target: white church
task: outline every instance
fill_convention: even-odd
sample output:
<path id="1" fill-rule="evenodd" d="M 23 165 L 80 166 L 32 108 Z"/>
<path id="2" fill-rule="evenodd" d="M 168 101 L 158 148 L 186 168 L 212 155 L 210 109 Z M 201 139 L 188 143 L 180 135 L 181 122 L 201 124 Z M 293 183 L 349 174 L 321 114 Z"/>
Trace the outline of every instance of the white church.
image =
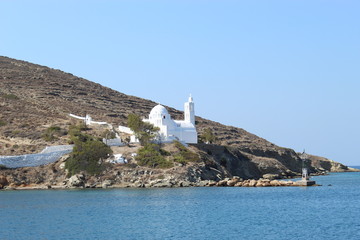
<path id="1" fill-rule="evenodd" d="M 195 112 L 193 99 L 190 95 L 188 102 L 184 103 L 184 120 L 173 120 L 165 107 L 159 104 L 152 109 L 149 115 L 149 119 L 143 119 L 144 122 L 148 122 L 159 128 L 159 140 L 162 142 L 171 142 L 175 140 L 186 143 L 193 144 L 198 143 L 198 139 L 195 124 Z M 120 126 L 119 128 L 120 132 L 124 132 L 133 135 L 133 133 L 130 129 L 126 127 Z M 136 142 L 135 136 L 131 136 L 131 142 Z"/>
<path id="2" fill-rule="evenodd" d="M 193 98 L 190 96 L 188 100 L 184 105 L 184 120 L 173 120 L 165 107 L 159 104 L 152 109 L 149 115 L 149 119 L 143 119 L 144 122 L 147 122 L 152 124 L 160 129 L 158 139 L 162 142 L 171 142 L 177 140 L 184 143 L 193 144 L 197 144 L 198 140 L 197 133 L 195 125 L 195 112 Z M 87 115 L 83 117 L 72 114 L 68 115 L 74 118 L 83 120 L 85 124 L 89 126 L 94 124 L 101 125 L 105 125 L 112 129 L 112 125 L 105 122 L 99 122 L 93 121 L 91 117 Z M 119 126 L 118 129 L 121 133 L 125 133 L 130 135 L 130 142 L 138 142 L 135 136 L 133 131 L 129 128 L 124 126 Z M 121 140 L 119 135 L 117 133 L 116 140 L 117 138 L 116 145 L 122 145 Z M 110 140 L 105 139 L 107 145 Z"/>

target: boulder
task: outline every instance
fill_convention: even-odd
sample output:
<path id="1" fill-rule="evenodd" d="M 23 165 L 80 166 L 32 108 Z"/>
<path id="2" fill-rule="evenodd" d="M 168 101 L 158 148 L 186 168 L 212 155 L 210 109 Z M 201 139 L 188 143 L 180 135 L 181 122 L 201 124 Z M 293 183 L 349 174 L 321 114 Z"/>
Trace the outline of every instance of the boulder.
<path id="1" fill-rule="evenodd" d="M 234 186 L 239 180 L 239 178 L 234 178 L 228 181 L 227 182 L 227 186 Z"/>
<path id="2" fill-rule="evenodd" d="M 85 176 L 82 174 L 76 174 L 69 178 L 68 183 L 67 181 L 67 186 L 72 187 L 84 187 L 85 185 Z"/>
<path id="3" fill-rule="evenodd" d="M 190 186 L 190 182 L 188 181 L 181 181 L 179 184 L 180 187 L 189 187 Z"/>
<path id="4" fill-rule="evenodd" d="M 280 181 L 276 180 L 272 180 L 271 182 L 270 180 L 270 185 L 273 186 L 281 186 L 281 185 Z"/>
<path id="5" fill-rule="evenodd" d="M 296 183 L 292 181 L 288 181 L 287 186 L 297 185 L 296 184 Z"/>
<path id="6" fill-rule="evenodd" d="M 107 188 L 112 185 L 112 181 L 110 180 L 106 180 L 102 182 L 102 188 Z"/>
<path id="7" fill-rule="evenodd" d="M 219 183 L 218 181 L 216 185 L 219 186 L 227 186 L 227 184 L 228 180 L 226 179 L 222 180 L 219 181 Z"/>
<path id="8" fill-rule="evenodd" d="M 264 185 L 262 181 L 257 181 L 255 185 L 255 187 L 263 187 Z"/>
<path id="9" fill-rule="evenodd" d="M 199 187 L 203 187 L 208 186 L 209 182 L 210 181 L 204 180 L 200 181 L 197 185 Z"/>
<path id="10" fill-rule="evenodd" d="M 237 179 L 239 181 L 243 180 L 238 176 L 233 176 L 232 179 Z"/>
<path id="11" fill-rule="evenodd" d="M 153 187 L 164 188 L 168 188 L 172 187 L 173 184 L 168 180 L 164 179 L 164 180 L 157 181 L 157 183 L 153 184 Z"/>
<path id="12" fill-rule="evenodd" d="M 270 184 L 270 180 L 269 182 L 265 181 L 264 183 L 263 181 L 263 186 L 266 187 L 270 187 L 271 185 Z"/>
<path id="13" fill-rule="evenodd" d="M 210 180 L 208 184 L 208 186 L 213 187 L 211 186 L 216 186 L 217 182 L 212 180 Z"/>
<path id="14" fill-rule="evenodd" d="M 277 174 L 264 174 L 263 177 L 264 179 L 275 180 L 273 179 L 278 179 L 279 177 L 279 175 Z"/>
<path id="15" fill-rule="evenodd" d="M 8 185 L 9 185 L 9 183 L 6 177 L 2 175 L 0 177 L 0 189 Z"/>
<path id="16" fill-rule="evenodd" d="M 233 186 L 238 187 L 242 187 L 243 186 L 243 182 L 238 182 Z"/>
<path id="17" fill-rule="evenodd" d="M 91 184 L 87 183 L 86 185 L 85 183 L 85 188 L 96 188 L 97 184 L 98 183 L 93 183 Z"/>
<path id="18" fill-rule="evenodd" d="M 270 184 L 270 180 L 268 179 L 259 179 L 256 184 L 255 186 L 258 187 L 264 187 L 271 186 Z"/>
<path id="19" fill-rule="evenodd" d="M 135 182 L 133 185 L 133 187 L 138 188 L 145 188 L 145 184 L 141 182 Z"/>
<path id="20" fill-rule="evenodd" d="M 65 162 L 64 162 L 60 164 L 59 167 L 61 169 L 65 169 Z"/>
<path id="21" fill-rule="evenodd" d="M 257 181 L 255 180 L 250 180 L 249 185 L 249 187 L 255 187 L 257 183 Z"/>
<path id="22" fill-rule="evenodd" d="M 280 186 L 292 186 L 293 184 L 293 182 L 291 181 L 278 181 L 280 182 Z"/>

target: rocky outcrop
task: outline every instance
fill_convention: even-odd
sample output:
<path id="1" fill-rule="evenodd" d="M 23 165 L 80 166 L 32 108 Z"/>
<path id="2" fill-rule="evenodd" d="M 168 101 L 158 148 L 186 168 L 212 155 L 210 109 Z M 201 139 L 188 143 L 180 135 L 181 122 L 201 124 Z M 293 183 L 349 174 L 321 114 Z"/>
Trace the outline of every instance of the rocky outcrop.
<path id="1" fill-rule="evenodd" d="M 243 180 L 237 177 L 235 177 L 231 179 L 226 179 L 219 181 L 215 184 L 215 186 L 222 187 L 281 187 L 298 186 L 302 186 L 302 185 L 298 183 L 300 182 L 287 180 L 288 181 L 280 180 L 260 179 L 257 180 L 253 179 Z M 210 184 L 206 185 L 210 187 Z"/>
<path id="2" fill-rule="evenodd" d="M 326 158 L 313 155 L 309 155 L 310 165 L 315 169 L 320 172 L 355 172 L 360 171 L 359 169 L 349 168 L 349 167 L 342 164 Z"/>
<path id="3" fill-rule="evenodd" d="M 281 178 L 279 174 L 264 174 L 263 177 L 265 179 L 273 180 L 278 179 L 280 179 Z"/>

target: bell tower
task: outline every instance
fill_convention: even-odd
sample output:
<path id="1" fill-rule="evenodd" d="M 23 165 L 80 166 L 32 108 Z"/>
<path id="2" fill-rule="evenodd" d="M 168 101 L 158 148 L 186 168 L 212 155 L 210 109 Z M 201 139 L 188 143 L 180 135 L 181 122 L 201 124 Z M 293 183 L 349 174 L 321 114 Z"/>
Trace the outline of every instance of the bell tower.
<path id="1" fill-rule="evenodd" d="M 195 127 L 195 117 L 194 104 L 193 99 L 190 93 L 190 96 L 188 100 L 189 101 L 184 104 L 184 118 L 185 122 L 189 122 L 193 124 Z"/>

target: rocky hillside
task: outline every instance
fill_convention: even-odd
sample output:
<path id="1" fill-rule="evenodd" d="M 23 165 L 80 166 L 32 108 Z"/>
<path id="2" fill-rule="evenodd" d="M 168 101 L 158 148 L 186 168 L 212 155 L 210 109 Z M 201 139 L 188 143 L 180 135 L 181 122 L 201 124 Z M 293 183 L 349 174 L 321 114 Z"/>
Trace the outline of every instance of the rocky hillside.
<path id="1" fill-rule="evenodd" d="M 75 121 L 68 116 L 71 113 L 79 115 L 90 114 L 95 120 L 106 121 L 114 125 L 125 125 L 128 113 L 135 113 L 145 117 L 156 104 L 149 100 L 127 95 L 65 72 L 34 64 L 5 57 L 0 57 L 0 149 L 1 155 L 13 155 L 38 152 L 47 145 L 66 144 L 68 140 L 65 135 L 52 140 L 45 139 L 44 135 L 49 127 L 55 125 L 65 129 Z M 206 128 L 211 128 L 217 137 L 215 145 L 200 144 L 193 146 L 204 158 L 203 172 L 213 169 L 225 176 L 239 176 L 243 178 L 258 178 L 266 174 L 274 174 L 284 177 L 299 174 L 301 167 L 301 161 L 297 153 L 291 149 L 284 148 L 274 145 L 266 140 L 239 128 L 224 125 L 200 117 L 196 117 L 197 128 L 200 133 Z M 348 170 L 347 166 L 322 158 L 313 158 L 312 171 L 329 171 Z M 183 119 L 183 112 L 168 107 L 169 112 L 174 119 Z"/>

